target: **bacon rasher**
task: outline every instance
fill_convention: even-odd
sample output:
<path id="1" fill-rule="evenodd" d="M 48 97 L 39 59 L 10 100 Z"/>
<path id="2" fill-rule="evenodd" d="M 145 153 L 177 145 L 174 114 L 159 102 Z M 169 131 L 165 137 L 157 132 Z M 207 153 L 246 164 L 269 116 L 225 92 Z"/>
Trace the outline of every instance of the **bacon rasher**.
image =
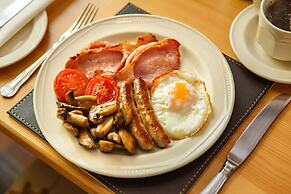
<path id="1" fill-rule="evenodd" d="M 134 50 L 128 57 L 126 61 L 125 66 L 121 69 L 117 75 L 117 79 L 125 81 L 130 81 L 130 82 L 136 78 L 142 77 L 146 82 L 149 87 L 150 87 L 154 78 L 171 71 L 176 70 L 180 68 L 180 56 L 179 49 L 180 43 L 174 39 L 165 39 L 160 41 L 156 42 L 149 43 L 141 46 Z"/>
<path id="2" fill-rule="evenodd" d="M 97 75 L 106 74 L 110 74 L 110 73 L 114 74 L 120 71 L 124 67 L 126 60 L 131 53 L 137 48 L 142 45 L 152 42 L 157 41 L 155 36 L 149 33 L 138 37 L 136 43 L 132 44 L 126 41 L 116 44 L 112 45 L 108 42 L 104 41 L 98 41 L 91 43 L 88 47 L 84 49 L 79 53 L 76 56 L 70 57 L 66 64 L 66 68 L 70 68 L 77 69 L 86 74 L 89 79 Z"/>

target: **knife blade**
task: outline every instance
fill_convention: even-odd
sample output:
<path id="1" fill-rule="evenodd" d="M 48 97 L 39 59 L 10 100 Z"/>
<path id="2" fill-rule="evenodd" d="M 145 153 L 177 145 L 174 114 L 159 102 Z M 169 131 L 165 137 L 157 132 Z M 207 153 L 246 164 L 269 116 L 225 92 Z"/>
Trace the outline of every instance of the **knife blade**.
<path id="1" fill-rule="evenodd" d="M 218 192 L 223 185 L 227 179 L 247 158 L 252 152 L 270 126 L 286 106 L 287 106 L 291 99 L 290 95 L 286 94 L 281 94 L 275 98 L 266 106 L 263 109 L 248 126 L 236 142 L 228 154 L 227 159 L 222 169 L 212 180 L 204 189 L 200 194 L 214 194 Z"/>
<path id="2" fill-rule="evenodd" d="M 0 29 L 3 26 L 18 13 L 23 9 L 29 4 L 33 1 L 31 0 L 16 0 L 12 3 L 0 13 Z"/>

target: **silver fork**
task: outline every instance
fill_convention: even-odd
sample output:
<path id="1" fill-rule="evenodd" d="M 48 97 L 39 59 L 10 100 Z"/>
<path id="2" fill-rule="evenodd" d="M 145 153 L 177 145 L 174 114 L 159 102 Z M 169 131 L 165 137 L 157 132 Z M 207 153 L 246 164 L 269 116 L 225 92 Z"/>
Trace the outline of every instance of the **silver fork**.
<path id="1" fill-rule="evenodd" d="M 62 34 L 58 41 L 53 44 L 52 47 L 37 60 L 27 68 L 23 71 L 16 77 L 12 80 L 0 88 L 0 94 L 5 97 L 10 97 L 14 96 L 19 89 L 30 77 L 34 72 L 44 61 L 47 57 L 61 42 L 67 38 L 74 32 L 89 23 L 92 22 L 95 16 L 98 11 L 98 9 L 94 4 L 90 3 L 86 6 L 86 7 L 82 14 L 80 15 L 70 28 Z"/>

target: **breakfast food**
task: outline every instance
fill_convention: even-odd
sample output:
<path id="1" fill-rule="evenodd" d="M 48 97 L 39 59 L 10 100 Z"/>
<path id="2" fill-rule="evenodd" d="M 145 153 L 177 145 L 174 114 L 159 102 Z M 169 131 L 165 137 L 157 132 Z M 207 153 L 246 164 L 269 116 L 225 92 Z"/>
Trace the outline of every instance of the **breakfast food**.
<path id="1" fill-rule="evenodd" d="M 72 69 L 65 69 L 59 73 L 55 79 L 54 84 L 54 89 L 58 99 L 59 100 L 63 102 L 65 102 L 65 97 L 66 93 L 72 90 L 73 91 L 75 96 L 81 96 L 85 94 L 85 90 L 89 80 L 84 74 L 76 70 Z"/>
<path id="2" fill-rule="evenodd" d="M 128 107 L 129 111 L 131 112 L 132 116 L 131 122 L 129 126 L 129 129 L 136 139 L 141 149 L 146 150 L 150 150 L 153 148 L 154 144 L 152 138 L 146 129 L 143 123 L 142 123 L 141 119 L 136 110 L 135 104 L 133 97 L 132 85 L 126 82 L 122 82 L 120 86 L 120 102 L 125 104 L 122 106 Z"/>
<path id="3" fill-rule="evenodd" d="M 127 59 L 124 68 L 118 72 L 118 80 L 127 80 L 131 81 L 135 78 L 142 77 L 146 82 L 149 87 L 150 87 L 153 80 L 156 77 L 173 70 L 178 70 L 180 67 L 180 56 L 179 49 L 180 43 L 174 39 L 166 39 L 159 41 L 150 43 L 139 47 L 131 53 Z"/>
<path id="4" fill-rule="evenodd" d="M 116 44 L 112 44 L 108 42 L 102 41 L 97 41 L 89 45 L 89 47 L 84 49 L 79 53 L 68 60 L 65 66 L 68 68 L 76 69 L 86 74 L 89 79 L 97 75 L 100 75 L 104 73 L 108 73 L 112 74 L 116 73 L 121 69 L 122 69 L 128 56 L 129 56 L 131 52 L 141 45 L 156 41 L 155 35 L 150 34 L 137 37 L 137 41 L 134 45 L 126 41 Z"/>
<path id="5" fill-rule="evenodd" d="M 182 139 L 191 136 L 205 124 L 211 111 L 211 105 L 204 82 L 179 71 L 181 65 L 179 48 L 180 44 L 177 40 L 169 38 L 159 40 L 152 34 L 146 34 L 138 37 L 136 43 L 132 43 L 125 41 L 115 44 L 105 41 L 95 41 L 67 61 L 65 68 L 55 77 L 54 88 L 57 99 L 57 117 L 63 121 L 64 128 L 71 134 L 79 139 L 79 144 L 89 149 L 97 148 L 103 152 L 111 152 L 115 150 L 124 150 L 131 154 L 135 153 L 137 148 L 147 151 L 151 150 L 156 146 L 160 148 L 167 148 L 170 144 L 172 139 Z"/>
<path id="6" fill-rule="evenodd" d="M 116 83 L 113 79 L 103 76 L 97 76 L 93 78 L 92 78 L 88 84 L 87 85 L 85 92 L 86 95 L 96 96 L 97 98 L 97 104 L 102 104 L 108 102 L 110 102 L 117 99 L 118 95 L 118 88 Z"/>
<path id="7" fill-rule="evenodd" d="M 157 146 L 162 147 L 160 148 L 167 147 L 170 142 L 170 140 L 166 134 L 165 133 L 163 128 L 159 123 L 152 108 L 150 100 L 150 95 L 147 86 L 145 82 L 142 78 L 137 78 L 139 79 L 135 79 L 133 84 L 134 86 L 134 97 L 136 104 L 138 112 L 145 127 L 153 139 Z"/>
<path id="8" fill-rule="evenodd" d="M 153 108 L 156 114 L 159 121 L 164 128 L 166 133 L 170 138 L 175 139 L 181 139 L 192 136 L 194 134 L 205 125 L 212 110 L 210 99 L 203 81 L 199 80 L 192 76 L 188 74 L 182 73 L 179 71 L 173 71 L 155 79 L 152 86 L 151 91 L 151 100 Z"/>

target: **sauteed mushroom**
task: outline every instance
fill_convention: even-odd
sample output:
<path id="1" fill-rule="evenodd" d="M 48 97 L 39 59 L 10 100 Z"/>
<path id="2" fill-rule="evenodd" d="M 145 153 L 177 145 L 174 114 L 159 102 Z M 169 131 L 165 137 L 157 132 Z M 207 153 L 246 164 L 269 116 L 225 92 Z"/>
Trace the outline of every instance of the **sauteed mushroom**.
<path id="1" fill-rule="evenodd" d="M 105 152 L 110 152 L 112 151 L 114 147 L 114 143 L 109 141 L 104 140 L 100 140 L 98 143 L 100 151 Z"/>
<path id="2" fill-rule="evenodd" d="M 79 129 L 71 124 L 67 122 L 64 122 L 63 124 L 66 129 L 75 136 L 77 137 L 79 134 Z"/>
<path id="3" fill-rule="evenodd" d="M 122 143 L 121 140 L 120 136 L 115 132 L 111 132 L 107 135 L 107 139 L 115 143 L 120 144 Z"/>
<path id="4" fill-rule="evenodd" d="M 85 147 L 91 149 L 97 148 L 97 144 L 93 141 L 89 134 L 87 129 L 85 128 L 84 128 L 80 131 L 79 138 L 79 143 Z"/>
<path id="5" fill-rule="evenodd" d="M 75 110 L 79 110 L 83 112 L 83 115 L 88 115 L 89 113 L 89 111 L 81 107 L 79 107 L 71 105 L 61 102 L 56 102 L 59 109 L 60 108 L 64 108 L 69 112 Z"/>
<path id="6" fill-rule="evenodd" d="M 79 110 L 74 110 L 69 113 L 80 115 L 83 115 L 83 112 Z"/>
<path id="7" fill-rule="evenodd" d="M 105 119 L 105 117 L 100 115 L 97 115 L 95 111 L 95 107 L 97 106 L 92 106 L 89 112 L 89 117 L 88 115 L 89 121 L 90 121 L 95 125 L 96 125 L 103 122 Z"/>
<path id="8" fill-rule="evenodd" d="M 136 140 L 132 134 L 128 131 L 125 129 L 120 129 L 118 132 L 119 135 L 124 146 L 126 150 L 132 154 L 134 154 L 136 150 Z"/>
<path id="9" fill-rule="evenodd" d="M 83 111 L 75 110 L 70 112 L 69 112 L 67 116 L 66 121 L 74 125 L 81 127 L 88 127 L 89 125 L 88 118 L 82 115 L 84 113 L 81 112 Z M 81 113 L 82 113 L 81 115 L 80 113 Z"/>
<path id="10" fill-rule="evenodd" d="M 77 101 L 76 103 L 75 97 L 73 91 L 70 91 L 66 93 L 65 98 L 66 102 L 70 105 L 77 106 Z"/>
<path id="11" fill-rule="evenodd" d="M 72 90 L 65 95 L 66 102 L 71 105 L 75 106 L 89 110 L 92 106 L 97 105 L 97 98 L 96 96 L 92 96 L 88 95 L 75 97 Z"/>
<path id="12" fill-rule="evenodd" d="M 57 113 L 57 118 L 59 118 L 61 120 L 65 121 L 67 117 L 68 111 L 64 108 L 58 108 Z"/>
<path id="13" fill-rule="evenodd" d="M 101 138 L 102 138 L 107 135 L 110 131 L 112 127 L 114 122 L 113 117 L 114 116 L 108 116 L 110 117 L 106 117 L 104 121 L 95 128 L 91 128 L 90 131 L 94 139 Z"/>
<path id="14" fill-rule="evenodd" d="M 95 114 L 105 116 L 111 115 L 112 114 L 118 110 L 118 106 L 117 101 L 113 101 L 111 102 L 110 102 L 103 104 L 93 107 L 92 108 L 90 111 Z"/>

